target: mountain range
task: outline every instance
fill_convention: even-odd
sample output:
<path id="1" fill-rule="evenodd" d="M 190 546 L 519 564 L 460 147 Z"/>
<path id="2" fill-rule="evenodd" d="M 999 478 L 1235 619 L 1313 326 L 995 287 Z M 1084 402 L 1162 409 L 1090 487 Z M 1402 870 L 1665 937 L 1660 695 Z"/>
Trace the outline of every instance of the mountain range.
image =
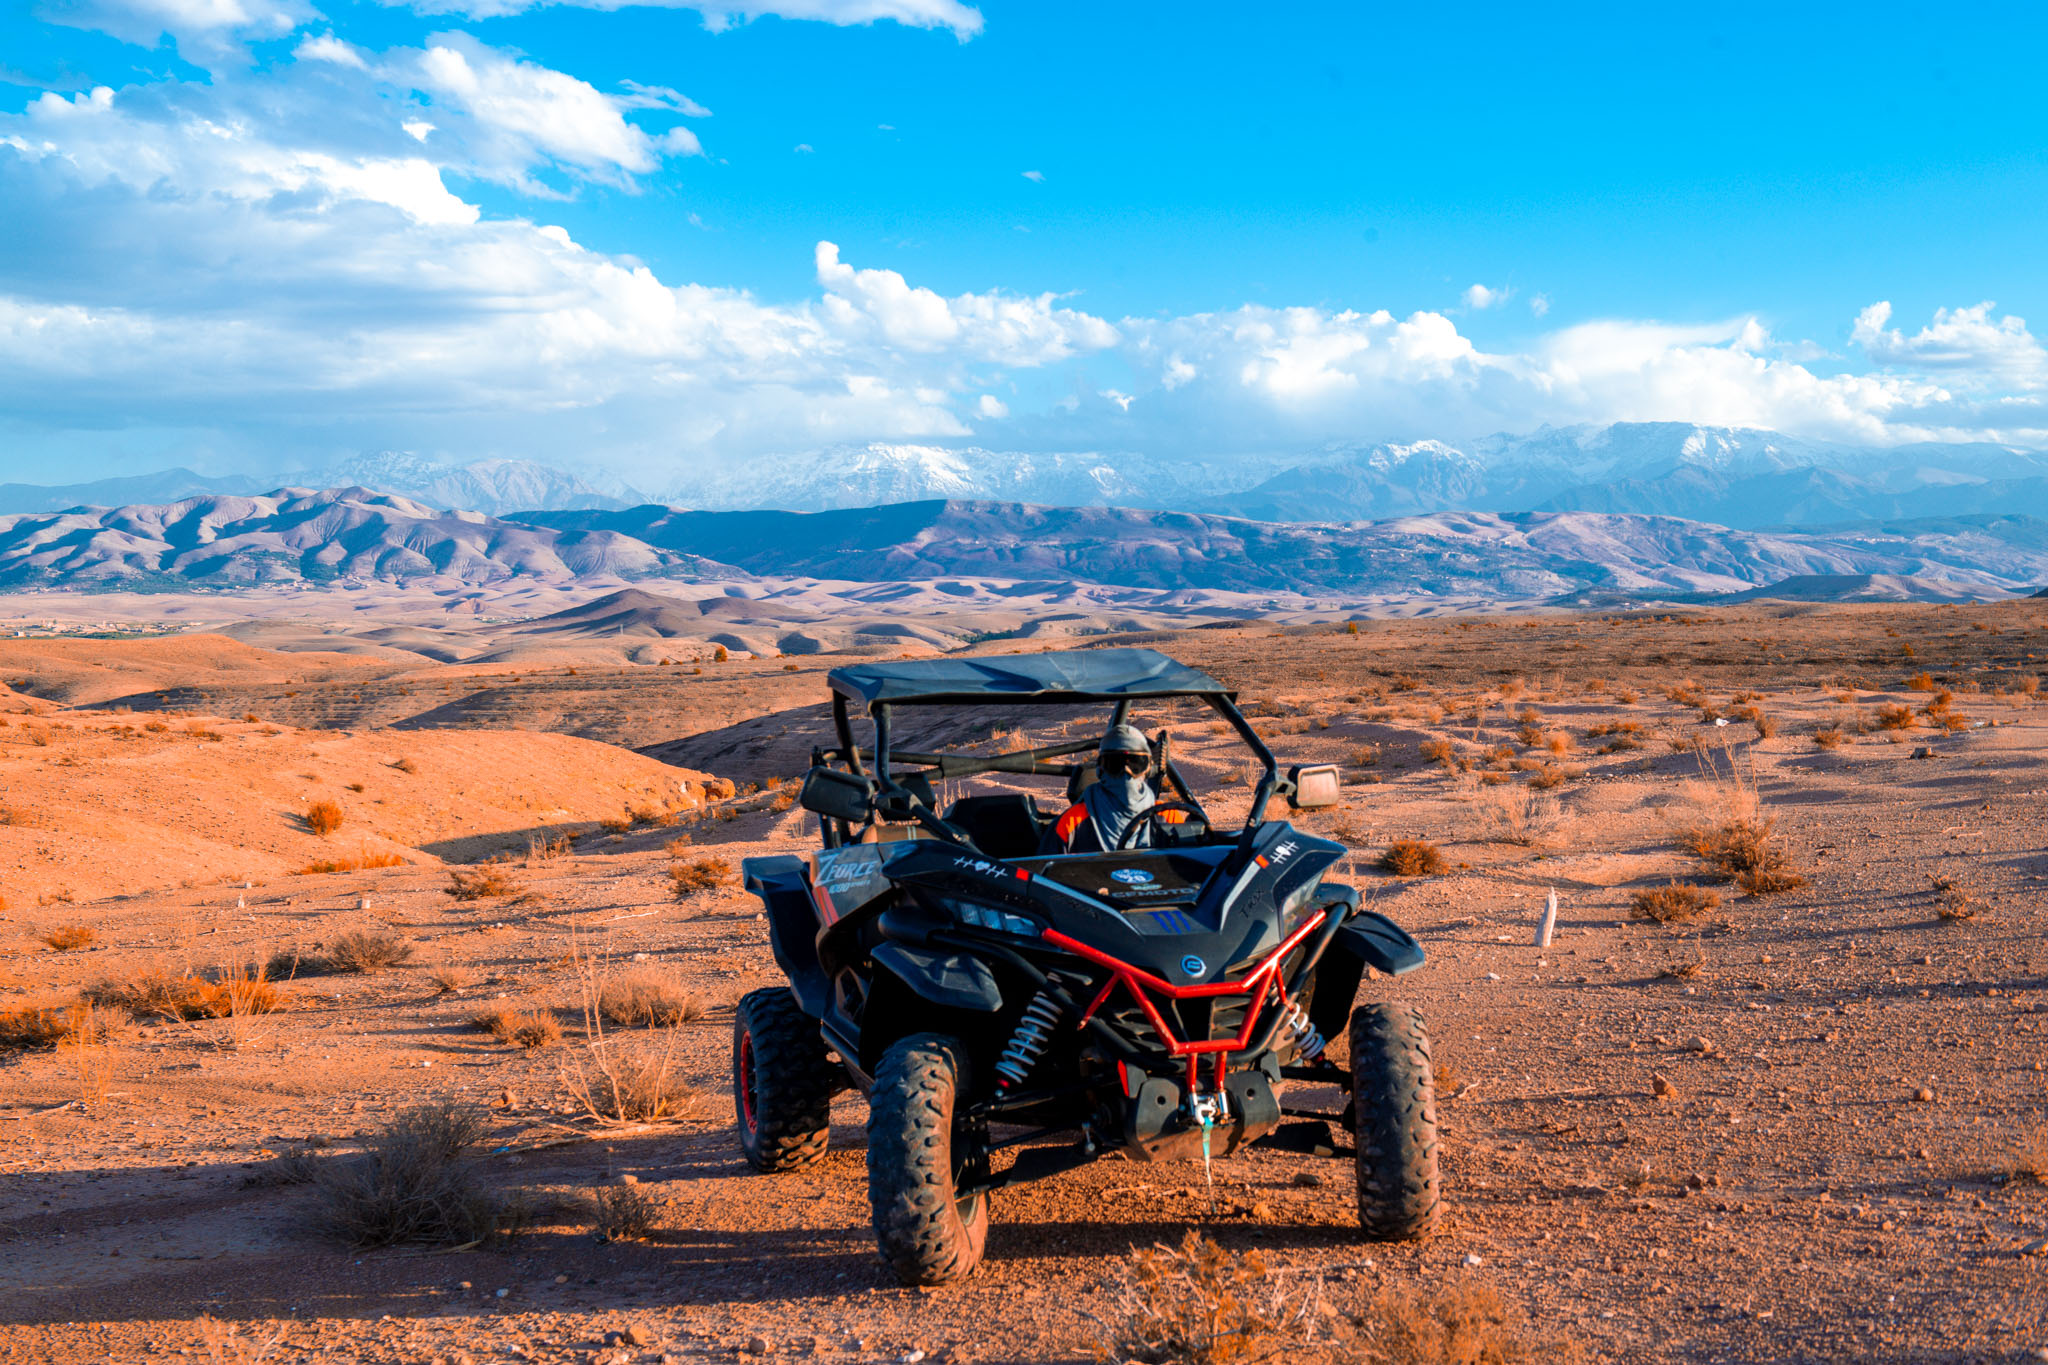
<path id="1" fill-rule="evenodd" d="M 714 512 L 659 506 L 525 512 L 503 518 L 446 509 L 365 488 L 279 490 L 259 496 L 202 495 L 162 504 L 0 516 L 0 587 L 211 588 L 377 581 L 422 584 L 675 580 L 722 581 L 798 579 L 925 584 L 948 595 L 947 580 L 972 579 L 959 593 L 1057 594 L 1070 584 L 1111 585 L 1168 594 L 1185 591 L 1337 596 L 1347 602 L 1434 599 L 1474 602 L 1661 598 L 1742 593 L 1790 579 L 1934 581 L 1941 595 L 2001 596 L 2048 580 L 2048 520 L 1990 515 L 1860 522 L 1818 531 L 1746 531 L 1670 517 L 1572 510 L 1507 514 L 1452 511 L 1363 523 L 1278 523 L 1200 513 L 965 500 L 928 501 L 822 512 Z"/>
<path id="2" fill-rule="evenodd" d="M 924 501 L 991 501 L 1074 507 L 1125 507 L 1206 513 L 1274 522 L 1357 522 L 1451 511 L 1508 513 L 1578 511 L 1675 517 L 1741 529 L 1806 528 L 1906 517 L 2017 514 L 2048 517 L 2048 453 L 2008 445 L 1928 443 L 1883 447 L 1806 440 L 1764 430 L 1676 423 L 1620 423 L 1560 428 L 1455 443 L 1433 440 L 1227 455 L 1197 450 L 1171 457 L 1129 452 L 1032 453 L 882 442 L 758 458 L 724 469 L 678 462 L 678 476 L 655 497 L 623 482 L 514 458 L 451 463 L 404 452 L 378 452 L 289 473 L 293 487 L 364 487 L 439 507 L 503 516 L 526 510 L 617 510 L 648 502 L 715 511 L 827 511 Z M 72 486 L 0 485 L 0 514 L 165 502 L 202 493 L 256 494 L 271 486 L 240 475 L 206 476 L 180 469 Z"/>

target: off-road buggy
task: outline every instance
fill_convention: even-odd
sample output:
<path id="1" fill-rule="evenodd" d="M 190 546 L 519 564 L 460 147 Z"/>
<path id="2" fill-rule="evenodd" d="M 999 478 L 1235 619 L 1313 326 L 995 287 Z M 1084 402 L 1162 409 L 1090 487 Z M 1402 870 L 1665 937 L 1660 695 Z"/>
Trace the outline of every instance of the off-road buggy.
<path id="1" fill-rule="evenodd" d="M 1371 1239 L 1415 1239 L 1434 1227 L 1440 1198 L 1429 1040 L 1416 1011 L 1377 1001 L 1352 1006 L 1367 967 L 1394 977 L 1420 966 L 1425 955 L 1409 935 L 1324 876 L 1347 850 L 1264 815 L 1276 793 L 1298 808 L 1334 804 L 1339 779 L 1334 767 L 1279 767 L 1222 684 L 1153 650 L 1127 649 L 861 664 L 830 672 L 837 747 L 816 750 L 799 801 L 820 818 L 824 846 L 813 854 L 746 859 L 746 885 L 765 905 L 774 955 L 790 984 L 748 993 L 736 1012 L 732 1084 L 742 1147 L 757 1170 L 781 1173 L 816 1161 L 827 1147 L 831 1098 L 852 1086 L 868 1095 L 867 1160 L 873 1223 L 884 1257 L 905 1284 L 939 1284 L 967 1274 L 982 1258 L 993 1191 L 1119 1152 L 1140 1160 L 1222 1157 L 1257 1139 L 1335 1155 L 1352 1139 L 1360 1230 Z M 1242 828 L 1216 826 L 1174 762 L 1168 729 L 1150 739 L 1159 818 L 1134 821 L 1121 842 L 1153 845 L 1080 855 L 1042 852 L 1059 811 L 1016 789 L 939 800 L 934 787 L 1061 782 L 1070 802 L 1094 779 L 1095 735 L 1131 720 L 1134 704 L 1161 710 L 1207 706 L 1259 765 Z M 1109 709 L 1090 737 L 1009 752 L 911 751 L 893 746 L 900 708 L 1073 708 L 1093 703 Z M 1288 1081 L 1350 1096 L 1341 1112 L 1290 1107 L 1281 1094 Z M 1326 1044 L 1348 1027 L 1348 1068 L 1325 1056 Z M 871 743 L 855 742 L 853 706 L 873 720 Z"/>

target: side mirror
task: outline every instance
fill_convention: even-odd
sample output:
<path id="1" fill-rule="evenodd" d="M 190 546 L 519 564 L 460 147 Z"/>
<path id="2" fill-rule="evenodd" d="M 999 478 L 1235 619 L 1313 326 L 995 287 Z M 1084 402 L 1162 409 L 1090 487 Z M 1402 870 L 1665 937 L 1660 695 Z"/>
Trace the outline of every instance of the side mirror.
<path id="1" fill-rule="evenodd" d="M 1340 801 L 1341 785 L 1338 766 L 1331 764 L 1296 766 L 1290 769 L 1288 777 L 1291 789 L 1288 795 L 1289 805 L 1295 809 L 1316 809 L 1335 805 Z"/>
<path id="2" fill-rule="evenodd" d="M 870 818 L 873 804 L 871 779 L 818 765 L 806 774 L 799 795 L 799 804 L 805 809 L 825 818 L 863 825 Z"/>

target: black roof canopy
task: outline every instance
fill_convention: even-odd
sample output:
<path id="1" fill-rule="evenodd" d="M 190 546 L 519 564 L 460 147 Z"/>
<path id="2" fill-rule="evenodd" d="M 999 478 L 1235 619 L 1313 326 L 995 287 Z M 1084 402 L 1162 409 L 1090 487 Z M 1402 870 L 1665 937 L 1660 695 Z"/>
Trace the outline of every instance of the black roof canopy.
<path id="1" fill-rule="evenodd" d="M 1021 655 L 953 657 L 853 665 L 832 670 L 827 678 L 835 692 L 866 703 L 928 704 L 1000 701 L 1050 704 L 1186 696 L 1232 696 L 1228 689 L 1208 674 L 1186 666 L 1157 651 L 1139 648 L 1111 648 Z"/>

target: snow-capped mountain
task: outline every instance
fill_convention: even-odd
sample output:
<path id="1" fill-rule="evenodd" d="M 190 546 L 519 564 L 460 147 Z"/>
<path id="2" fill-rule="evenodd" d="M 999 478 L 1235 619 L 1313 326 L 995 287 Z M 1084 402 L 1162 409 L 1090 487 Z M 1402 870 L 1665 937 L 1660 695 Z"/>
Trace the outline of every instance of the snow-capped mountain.
<path id="1" fill-rule="evenodd" d="M 1185 507 L 1199 497 L 1246 487 L 1286 463 L 1272 458 L 1252 464 L 1167 460 L 1136 454 L 999 452 L 973 447 L 955 450 L 937 446 L 874 443 L 750 461 L 738 469 L 686 479 L 668 490 L 665 502 L 711 510 L 775 509 L 814 511 L 937 499 L 996 499 L 1071 506 Z"/>
<path id="2" fill-rule="evenodd" d="M 318 487 L 360 486 L 397 494 L 443 508 L 471 510 L 496 515 L 518 510 L 616 508 L 647 500 L 643 493 L 615 481 L 607 490 L 576 474 L 528 460 L 493 459 L 453 464 L 426 459 L 406 451 L 384 451 L 353 458 L 333 465 L 293 474 L 293 483 Z"/>

